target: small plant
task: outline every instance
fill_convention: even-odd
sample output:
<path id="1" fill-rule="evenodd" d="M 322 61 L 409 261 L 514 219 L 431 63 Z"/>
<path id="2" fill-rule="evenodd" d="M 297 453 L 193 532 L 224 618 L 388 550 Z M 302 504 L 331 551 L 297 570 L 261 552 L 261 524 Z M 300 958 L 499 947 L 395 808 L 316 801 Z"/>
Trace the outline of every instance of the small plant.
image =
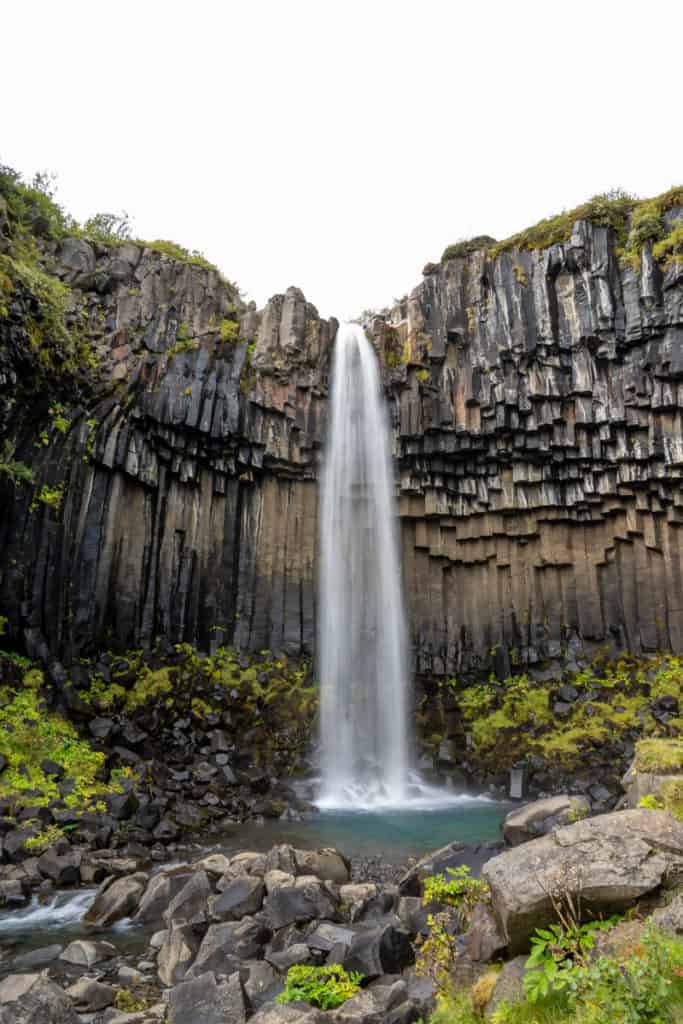
<path id="1" fill-rule="evenodd" d="M 583 925 L 571 925 L 564 927 L 558 924 L 552 924 L 546 929 L 537 929 L 531 940 L 532 950 L 525 966 L 529 969 L 523 980 L 525 992 L 529 1001 L 533 1003 L 555 992 L 562 991 L 568 983 L 571 971 L 580 966 L 586 966 L 588 955 L 595 943 L 595 932 L 608 930 L 621 919 L 617 914 L 605 921 L 593 921 Z"/>
<path id="2" fill-rule="evenodd" d="M 57 826 L 52 824 L 43 829 L 36 835 L 28 838 L 24 844 L 25 849 L 32 852 L 41 853 L 56 844 L 59 840 L 63 838 L 63 831 Z"/>
<path id="3" fill-rule="evenodd" d="M 220 342 L 232 344 L 236 343 L 239 337 L 239 333 L 240 329 L 239 322 L 231 318 L 226 317 L 222 320 L 220 328 Z"/>
<path id="4" fill-rule="evenodd" d="M 115 1009 L 123 1013 L 140 1013 L 148 1009 L 149 1005 L 148 1001 L 142 997 L 136 996 L 128 989 L 120 989 L 116 994 L 114 1001 L 114 1005 Z"/>
<path id="5" fill-rule="evenodd" d="M 489 899 L 490 891 L 487 883 L 479 879 L 472 878 L 470 868 L 466 865 L 461 865 L 455 868 L 447 868 L 446 872 L 449 878 L 441 873 L 425 878 L 423 901 L 425 905 L 434 902 L 445 903 L 459 911 L 464 918 L 468 918 L 477 902 Z"/>
<path id="6" fill-rule="evenodd" d="M 347 972 L 339 963 L 320 966 L 296 965 L 289 968 L 287 975 L 285 989 L 277 998 L 277 1003 L 287 1003 L 299 1001 L 306 1002 L 323 1010 L 335 1009 L 359 991 L 363 975 L 357 972 Z"/>
<path id="7" fill-rule="evenodd" d="M 61 509 L 64 495 L 64 483 L 52 488 L 45 484 L 42 487 L 31 503 L 30 507 L 30 511 L 35 511 L 40 503 L 44 504 L 51 508 L 56 512 L 59 513 Z"/>

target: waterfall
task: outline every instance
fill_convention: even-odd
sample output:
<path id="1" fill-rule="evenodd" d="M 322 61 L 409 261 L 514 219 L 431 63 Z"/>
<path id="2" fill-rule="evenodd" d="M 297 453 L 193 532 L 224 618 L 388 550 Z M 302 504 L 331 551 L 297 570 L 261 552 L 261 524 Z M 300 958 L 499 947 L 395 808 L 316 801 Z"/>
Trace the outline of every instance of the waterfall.
<path id="1" fill-rule="evenodd" d="M 325 807 L 363 807 L 401 804 L 407 795 L 409 766 L 407 719 L 406 627 L 402 601 L 389 426 L 382 393 L 376 355 L 361 326 L 342 323 L 337 334 L 333 358 L 330 415 L 321 486 L 318 668 L 321 687 L 321 744 L 322 778 L 318 805 Z"/>

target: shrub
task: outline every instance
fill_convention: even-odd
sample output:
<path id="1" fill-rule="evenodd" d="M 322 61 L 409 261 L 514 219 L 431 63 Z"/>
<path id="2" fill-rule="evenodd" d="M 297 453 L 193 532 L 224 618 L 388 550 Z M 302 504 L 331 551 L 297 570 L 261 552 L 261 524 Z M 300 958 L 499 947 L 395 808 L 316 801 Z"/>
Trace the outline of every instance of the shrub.
<path id="1" fill-rule="evenodd" d="M 220 328 L 220 338 L 221 342 L 233 344 L 239 339 L 240 325 L 236 320 L 227 317 L 222 320 Z"/>
<path id="2" fill-rule="evenodd" d="M 468 239 L 464 239 L 457 242 L 446 247 L 442 254 L 441 261 L 444 262 L 457 257 L 465 257 L 475 252 L 483 249 L 487 249 L 492 245 L 496 244 L 496 240 L 490 236 L 486 235 L 481 235 Z"/>
<path id="3" fill-rule="evenodd" d="M 83 234 L 87 238 L 107 244 L 118 243 L 131 239 L 131 225 L 129 215 L 123 210 L 120 214 L 112 213 L 98 213 L 88 219 L 83 226 Z"/>
<path id="4" fill-rule="evenodd" d="M 299 1001 L 306 1002 L 323 1010 L 333 1009 L 342 1004 L 360 990 L 360 985 L 363 976 L 357 972 L 347 972 L 339 963 L 320 966 L 296 965 L 289 968 L 287 975 L 285 989 L 277 998 L 277 1003 L 286 1003 Z"/>
<path id="5" fill-rule="evenodd" d="M 74 791 L 63 798 L 68 807 L 85 807 L 109 790 L 96 779 L 106 763 L 104 754 L 93 750 L 87 741 L 80 739 L 73 725 L 59 715 L 48 712 L 40 695 L 43 678 L 39 670 L 30 670 L 23 677 L 23 689 L 0 688 L 0 747 L 9 762 L 0 776 L 0 797 L 19 798 L 27 806 L 37 806 L 59 796 L 59 789 L 53 776 L 48 776 L 40 765 L 47 758 L 62 767 L 65 776 L 74 782 Z"/>

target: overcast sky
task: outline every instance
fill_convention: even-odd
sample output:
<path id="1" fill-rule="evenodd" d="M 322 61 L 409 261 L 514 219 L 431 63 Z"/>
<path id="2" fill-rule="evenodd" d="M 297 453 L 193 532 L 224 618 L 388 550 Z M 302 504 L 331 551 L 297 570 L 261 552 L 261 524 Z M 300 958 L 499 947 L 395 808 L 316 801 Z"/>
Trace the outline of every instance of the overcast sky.
<path id="1" fill-rule="evenodd" d="M 128 210 L 138 237 L 168 238 L 203 252 L 258 303 L 296 283 L 323 314 L 350 317 L 367 307 L 381 307 L 418 284 L 424 262 L 437 259 L 446 244 L 482 232 L 499 238 L 616 185 L 646 196 L 683 182 L 683 143 L 680 52 L 683 6 L 680 0 L 543 2 L 355 0 L 333 5 L 323 0 L 273 0 L 105 3 L 35 0 L 3 5 L 0 68 L 0 159 L 27 174 L 47 168 L 59 174 L 59 199 L 80 220 L 99 210 Z"/>

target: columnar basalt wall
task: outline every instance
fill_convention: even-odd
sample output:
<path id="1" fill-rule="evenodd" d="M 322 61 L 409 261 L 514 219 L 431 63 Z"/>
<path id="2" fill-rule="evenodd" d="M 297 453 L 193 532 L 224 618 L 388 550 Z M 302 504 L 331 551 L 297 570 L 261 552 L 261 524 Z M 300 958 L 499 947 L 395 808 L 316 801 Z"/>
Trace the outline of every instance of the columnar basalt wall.
<path id="1" fill-rule="evenodd" d="M 33 486 L 0 483 L 0 605 L 13 639 L 24 638 L 31 653 L 53 654 L 67 661 L 96 647 L 151 647 L 160 637 L 169 642 L 189 641 L 209 650 L 228 643 L 241 648 L 311 654 L 315 638 L 316 451 L 322 434 L 321 412 L 329 347 L 337 325 L 321 319 L 296 288 L 274 298 L 260 315 L 242 304 L 236 290 L 211 270 L 181 263 L 131 244 L 112 250 L 69 238 L 57 255 L 55 270 L 89 311 L 89 329 L 99 351 L 102 369 L 93 394 L 75 405 L 67 390 L 64 399 L 68 430 L 54 430 L 49 409 L 54 393 L 16 407 L 10 426 L 13 456 L 33 465 L 37 475 Z M 17 310 L 5 325 L 5 353 L 21 348 L 21 314 Z M 36 499 L 43 485 L 65 488 L 60 509 Z M 221 340 L 224 320 L 241 321 L 241 335 Z M 42 428 L 46 444 L 35 441 Z M 6 381 L 13 381 L 5 360 Z"/>
<path id="2" fill-rule="evenodd" d="M 394 309 L 371 322 L 393 420 L 405 584 L 417 671 L 438 674 L 497 670 L 555 660 L 575 663 L 581 651 L 606 645 L 613 651 L 683 650 L 682 518 L 683 514 L 683 265 L 660 268 L 646 245 L 638 266 L 618 262 L 610 231 L 578 221 L 568 242 L 540 251 L 506 251 L 491 261 L 483 251 L 428 267 L 422 283 Z M 68 662 L 96 647 L 150 647 L 159 639 L 309 655 L 314 649 L 317 479 L 325 428 L 329 357 L 337 322 L 323 320 L 295 287 L 256 312 L 215 272 L 130 243 L 113 248 L 68 238 L 51 256 L 54 273 L 71 288 L 101 362 L 90 389 L 70 390 L 63 383 L 32 398 L 20 389 L 30 343 L 20 294 L 0 323 L 0 438 L 13 457 L 34 466 L 35 483 L 14 485 L 0 473 L 0 609 L 12 640 Z M 42 486 L 64 489 L 60 509 L 39 500 Z M 68 429 L 54 429 L 53 402 L 63 403 Z M 241 326 L 223 331 L 225 319 Z"/>
<path id="3" fill-rule="evenodd" d="M 505 251 L 493 262 L 482 252 L 429 267 L 421 285 L 373 329 L 385 361 L 395 423 L 403 539 L 404 575 L 418 669 L 438 674 L 493 667 L 500 672 L 550 658 L 574 661 L 579 650 L 607 645 L 613 651 L 683 650 L 683 580 L 681 575 L 683 504 L 683 264 L 659 268 L 646 245 L 639 268 L 617 263 L 610 231 L 579 221 L 568 243 L 540 251 Z"/>

